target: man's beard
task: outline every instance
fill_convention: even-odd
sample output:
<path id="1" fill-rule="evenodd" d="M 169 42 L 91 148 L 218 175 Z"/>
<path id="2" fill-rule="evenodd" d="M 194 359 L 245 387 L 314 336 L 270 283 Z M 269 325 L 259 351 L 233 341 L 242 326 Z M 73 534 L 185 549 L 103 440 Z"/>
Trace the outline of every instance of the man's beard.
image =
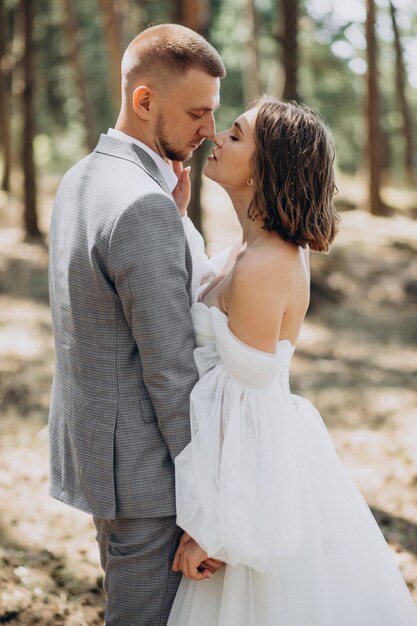
<path id="1" fill-rule="evenodd" d="M 171 144 L 167 136 L 164 118 L 161 112 L 157 119 L 155 129 L 155 143 L 162 156 L 174 161 L 185 161 L 192 157 L 192 150 L 187 151 L 176 148 Z"/>

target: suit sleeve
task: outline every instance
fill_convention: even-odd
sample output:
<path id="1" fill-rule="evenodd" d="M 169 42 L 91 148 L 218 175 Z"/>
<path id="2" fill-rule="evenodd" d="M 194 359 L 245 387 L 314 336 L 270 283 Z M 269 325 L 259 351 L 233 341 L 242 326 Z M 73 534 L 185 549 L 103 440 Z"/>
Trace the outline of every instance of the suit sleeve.
<path id="1" fill-rule="evenodd" d="M 144 381 L 154 408 L 160 431 L 168 449 L 173 460 L 189 441 L 189 403 L 190 393 L 198 377 L 193 358 L 195 339 L 187 290 L 188 274 L 185 265 L 185 235 L 177 207 L 168 197 L 162 194 L 154 193 L 141 198 L 123 211 L 114 225 L 109 245 L 108 265 L 109 272 L 121 301 L 125 316 L 137 345 L 142 365 Z"/>

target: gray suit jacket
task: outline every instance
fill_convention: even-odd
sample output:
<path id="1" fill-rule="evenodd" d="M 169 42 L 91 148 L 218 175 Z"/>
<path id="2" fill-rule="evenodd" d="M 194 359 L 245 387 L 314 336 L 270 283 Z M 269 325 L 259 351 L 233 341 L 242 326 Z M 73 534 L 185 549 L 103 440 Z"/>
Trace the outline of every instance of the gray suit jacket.
<path id="1" fill-rule="evenodd" d="M 192 355 L 195 342 L 190 310 L 191 260 L 178 210 L 153 159 L 136 145 L 102 135 L 95 151 L 75 165 L 65 176 L 59 188 L 53 210 L 50 237 L 50 295 L 56 350 L 56 361 L 50 412 L 50 492 L 52 496 L 75 507 L 103 518 L 175 515 L 174 458 L 189 441 L 189 394 L 198 377 Z"/>

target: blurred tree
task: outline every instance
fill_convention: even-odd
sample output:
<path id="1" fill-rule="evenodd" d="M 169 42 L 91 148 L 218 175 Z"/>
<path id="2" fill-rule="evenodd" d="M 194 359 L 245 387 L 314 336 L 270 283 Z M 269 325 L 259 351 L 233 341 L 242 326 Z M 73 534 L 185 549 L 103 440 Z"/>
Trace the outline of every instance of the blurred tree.
<path id="1" fill-rule="evenodd" d="M 0 129 L 2 145 L 3 159 L 3 170 L 1 182 L 1 189 L 7 192 L 10 190 L 11 152 L 11 130 L 10 125 L 11 121 L 10 112 L 9 94 L 10 88 L 10 58 L 7 52 L 6 29 L 6 14 L 4 4 L 4 0 L 0 0 Z"/>
<path id="2" fill-rule="evenodd" d="M 188 27 L 207 37 L 210 19 L 209 4 L 208 0 L 171 0 L 171 18 L 174 23 L 178 23 Z"/>
<path id="3" fill-rule="evenodd" d="M 131 19 L 136 14 L 135 8 L 139 7 L 130 7 L 130 0 L 114 0 L 114 10 L 116 22 L 117 23 L 120 36 L 121 53 L 123 54 L 124 51 L 131 39 L 131 26 L 134 26 L 134 36 L 142 29 L 140 24 L 137 20 L 135 24 L 131 24 Z M 142 4 L 139 1 L 138 5 Z"/>
<path id="4" fill-rule="evenodd" d="M 100 0 L 101 12 L 109 64 L 109 68 L 111 79 L 111 87 L 114 115 L 117 115 L 120 109 L 121 99 L 121 61 L 124 49 L 121 27 L 121 15 L 123 15 L 123 5 L 118 5 L 118 15 L 115 9 L 115 0 Z"/>
<path id="5" fill-rule="evenodd" d="M 210 6 L 211 12 L 210 40 L 223 58 L 227 71 L 227 78 L 221 82 L 221 105 L 216 114 L 216 122 L 220 129 L 228 127 L 246 104 L 243 91 L 242 68 L 242 51 L 246 44 L 246 35 L 242 20 L 241 4 L 230 0 L 211 0 Z"/>
<path id="6" fill-rule="evenodd" d="M 73 0 L 63 0 L 64 15 L 63 26 L 66 37 L 68 49 L 68 58 L 72 68 L 80 99 L 86 134 L 86 143 L 90 151 L 94 151 L 97 141 L 95 129 L 95 121 L 87 92 L 84 70 L 81 57 L 78 30 L 78 26 L 73 4 Z"/>
<path id="7" fill-rule="evenodd" d="M 297 87 L 298 61 L 298 45 L 297 38 L 298 26 L 299 0 L 279 0 L 279 4 L 281 15 L 281 22 L 282 26 L 278 36 L 280 42 L 283 50 L 283 62 L 285 77 L 283 92 L 282 96 L 283 100 L 298 100 L 299 98 Z"/>
<path id="8" fill-rule="evenodd" d="M 370 212 L 375 215 L 382 215 L 385 213 L 380 194 L 381 184 L 381 150 L 382 144 L 381 140 L 380 119 L 380 101 L 377 76 L 377 43 L 375 29 L 375 5 L 374 0 L 367 0 L 366 30 L 368 70 L 367 71 L 367 92 L 366 115 L 368 130 L 368 149 L 367 154 L 368 158 L 369 176 L 368 199 Z"/>
<path id="9" fill-rule="evenodd" d="M 244 19 L 247 32 L 246 51 L 242 56 L 242 60 L 244 64 L 242 70 L 243 88 L 245 103 L 248 104 L 254 101 L 260 94 L 261 90 L 259 78 L 259 65 L 258 44 L 259 30 L 255 4 L 254 0 L 245 0 L 244 11 Z"/>
<path id="10" fill-rule="evenodd" d="M 394 40 L 396 55 L 396 88 L 398 101 L 402 116 L 402 125 L 405 149 L 404 152 L 404 164 L 407 180 L 411 185 L 414 179 L 413 158 L 414 151 L 413 146 L 413 130 L 410 110 L 408 104 L 406 94 L 406 76 L 400 35 L 397 20 L 397 10 L 392 0 L 389 3 L 393 30 L 394 34 Z"/>
<path id="11" fill-rule="evenodd" d="M 178 22 L 178 20 L 174 18 L 173 9 L 174 11 L 174 5 L 173 0 L 162 2 L 151 0 L 136 0 L 136 8 L 139 6 L 141 10 L 141 23 L 146 27 L 153 24 L 172 22 Z"/>
<path id="12" fill-rule="evenodd" d="M 258 73 L 261 86 L 274 95 L 281 96 L 285 77 L 295 79 L 295 87 L 285 87 L 285 97 L 298 96 L 321 112 L 332 129 L 337 149 L 337 167 L 350 175 L 360 169 L 369 135 L 363 131 L 369 115 L 363 104 L 367 47 L 364 28 L 366 3 L 357 3 L 357 10 L 347 5 L 345 13 L 329 2 L 261 0 L 170 0 L 166 3 L 159 0 L 61 0 L 35 0 L 33 38 L 36 54 L 36 88 L 33 95 L 33 114 L 36 120 L 35 146 L 38 172 L 59 173 L 85 154 L 86 130 L 104 131 L 115 122 L 116 105 L 112 106 L 112 98 L 119 98 L 120 84 L 112 78 L 108 32 L 118 33 L 117 66 L 118 73 L 122 49 L 128 38 L 136 35 L 143 25 L 173 21 L 191 26 L 210 39 L 224 59 L 229 74 L 221 87 L 221 107 L 215 116 L 219 128 L 226 128 L 253 96 L 248 89 L 256 84 L 247 57 L 247 48 L 252 45 L 252 60 L 258 50 Z M 389 1 L 374 0 L 379 8 L 377 29 L 379 65 L 384 68 L 384 79 L 379 82 L 379 165 L 397 177 L 403 169 L 405 140 L 403 118 L 400 108 L 391 105 L 399 89 L 395 89 L 396 58 L 393 43 Z M 3 154 L 7 132 L 2 128 L 8 120 L 12 146 L 21 144 L 23 116 L 19 113 L 23 104 L 23 26 L 19 25 L 21 0 L 0 0 L 6 19 L 1 19 L 0 30 L 6 28 L 6 52 L 1 63 L 3 74 L 3 93 L 14 98 L 7 105 L 0 104 L 1 174 L 5 175 Z M 413 34 L 417 25 L 417 8 L 412 4 L 393 0 L 401 39 L 404 90 L 409 113 L 411 131 L 415 131 L 414 112 L 417 108 L 417 92 L 413 76 Z M 79 82 L 68 48 L 70 20 L 63 21 L 63 6 L 69 3 L 77 23 L 75 48 L 82 66 L 86 90 L 93 113 L 93 122 L 87 122 Z M 192 165 L 193 199 L 189 212 L 200 225 L 200 175 L 209 142 L 195 154 Z M 284 35 L 288 29 L 295 44 L 295 53 L 284 53 Z M 252 11 L 256 5 L 255 26 L 249 27 L 247 11 Z M 275 23 L 279 29 L 279 56 L 273 27 Z M 284 73 L 285 59 L 295 63 L 295 70 L 288 69 Z M 406 64 L 410 63 L 410 79 L 407 85 Z M 248 78 L 246 89 L 243 74 Z"/>
<path id="13" fill-rule="evenodd" d="M 171 0 L 171 18 L 173 22 L 178 23 L 191 28 L 206 38 L 208 38 L 208 34 L 210 18 L 209 5 L 208 0 Z M 202 233 L 202 207 L 201 203 L 202 171 L 206 159 L 207 149 L 205 141 L 194 153 L 191 162 L 191 200 L 188 209 L 188 213 L 196 228 Z"/>
<path id="14" fill-rule="evenodd" d="M 24 54 L 23 58 L 24 74 L 23 105 L 23 130 L 22 157 L 24 180 L 24 225 L 27 236 L 37 238 L 41 237 L 38 225 L 36 195 L 36 175 L 33 150 L 34 130 L 34 117 L 33 102 L 34 80 L 35 75 L 34 68 L 34 50 L 33 41 L 34 7 L 35 0 L 20 0 L 20 9 L 23 15 L 24 37 Z"/>

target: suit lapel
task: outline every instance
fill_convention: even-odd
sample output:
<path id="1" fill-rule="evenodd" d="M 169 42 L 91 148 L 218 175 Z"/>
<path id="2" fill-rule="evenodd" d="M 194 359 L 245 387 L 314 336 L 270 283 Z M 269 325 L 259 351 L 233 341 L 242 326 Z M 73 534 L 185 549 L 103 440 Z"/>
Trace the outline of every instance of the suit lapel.
<path id="1" fill-rule="evenodd" d="M 155 162 L 150 155 L 139 146 L 135 144 L 102 134 L 95 149 L 96 153 L 106 154 L 113 157 L 129 161 L 134 163 L 149 175 L 168 195 L 172 195 L 167 186 L 166 183 Z"/>
<path id="2" fill-rule="evenodd" d="M 139 167 L 151 177 L 168 195 L 172 197 L 172 195 L 168 188 L 164 179 L 155 162 L 149 154 L 136 144 L 114 138 L 102 133 L 95 151 L 97 153 L 104 154 L 135 163 Z M 185 237 L 185 263 L 188 274 L 187 289 L 190 299 L 190 303 L 192 300 L 192 292 L 191 288 L 192 280 L 192 258 L 186 235 Z"/>
<path id="3" fill-rule="evenodd" d="M 142 164 L 144 165 L 146 170 L 149 174 L 163 189 L 167 194 L 172 195 L 168 188 L 164 178 L 152 157 L 138 145 L 132 143 L 132 148 L 139 158 Z"/>

